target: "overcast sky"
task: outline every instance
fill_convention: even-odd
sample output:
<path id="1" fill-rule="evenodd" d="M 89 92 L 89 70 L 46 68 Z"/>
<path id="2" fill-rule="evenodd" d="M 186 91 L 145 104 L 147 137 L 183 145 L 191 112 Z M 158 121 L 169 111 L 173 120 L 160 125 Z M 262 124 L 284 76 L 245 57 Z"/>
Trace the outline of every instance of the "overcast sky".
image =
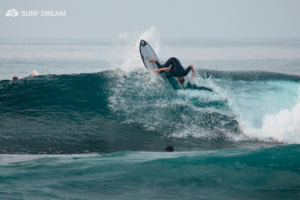
<path id="1" fill-rule="evenodd" d="M 0 0 L 0 37 L 5 37 L 20 38 L 24 37 L 71 38 L 113 38 L 124 32 L 144 31 L 153 26 L 156 27 L 159 32 L 160 37 L 165 38 L 192 37 L 205 38 L 300 38 L 300 0 L 188 0 L 95 0 L 45 0 L 41 1 L 29 0 L 24 1 L 8 0 Z M 66 17 L 24 17 L 20 16 L 14 17 L 5 17 L 6 11 L 16 8 L 18 12 L 25 11 L 66 11 Z"/>

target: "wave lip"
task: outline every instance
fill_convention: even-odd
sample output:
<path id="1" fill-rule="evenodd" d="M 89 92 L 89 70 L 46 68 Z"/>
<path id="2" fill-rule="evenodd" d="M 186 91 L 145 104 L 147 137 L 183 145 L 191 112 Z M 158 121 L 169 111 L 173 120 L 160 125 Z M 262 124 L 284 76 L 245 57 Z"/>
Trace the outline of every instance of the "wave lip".
<path id="1" fill-rule="evenodd" d="M 283 87 L 284 91 L 281 92 L 281 96 L 277 96 L 273 95 L 269 97 L 275 96 L 274 102 L 281 98 L 286 101 L 280 102 L 286 104 L 282 106 L 278 106 L 278 102 L 273 104 L 279 107 L 278 108 L 285 106 L 286 107 L 290 107 L 292 108 L 280 109 L 277 112 L 273 110 L 271 113 L 267 113 L 262 116 L 261 125 L 258 127 L 251 125 L 244 120 L 240 120 L 243 133 L 247 136 L 251 138 L 256 138 L 263 141 L 275 141 L 280 143 L 293 144 L 300 144 L 300 100 L 300 87 L 298 84 L 284 83 L 280 84 L 276 83 L 274 88 L 270 89 L 271 92 L 278 90 L 278 93 L 283 89 L 278 89 L 277 86 Z M 286 92 L 289 90 L 296 91 L 295 87 L 298 89 L 298 93 L 294 100 L 291 94 L 296 95 L 292 93 Z M 272 108 L 271 103 L 267 107 Z M 295 102 L 296 105 L 292 107 Z"/>
<path id="2" fill-rule="evenodd" d="M 262 123 L 262 127 L 260 129 L 250 128 L 246 128 L 244 131 L 247 136 L 255 137 L 263 140 L 267 140 L 271 139 L 276 141 L 285 143 L 290 144 L 300 144 L 300 102 L 295 107 L 290 110 L 287 109 L 281 110 L 276 114 L 272 115 L 268 114 L 264 116 Z"/>

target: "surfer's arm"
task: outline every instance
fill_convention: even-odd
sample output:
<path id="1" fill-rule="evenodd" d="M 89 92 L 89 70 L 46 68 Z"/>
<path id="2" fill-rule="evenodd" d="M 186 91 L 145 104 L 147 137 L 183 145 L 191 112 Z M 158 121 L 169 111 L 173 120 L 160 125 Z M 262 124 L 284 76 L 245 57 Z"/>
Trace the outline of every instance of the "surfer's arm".
<path id="1" fill-rule="evenodd" d="M 155 73 L 162 71 L 168 71 L 169 73 L 170 69 L 171 68 L 166 67 L 165 68 L 155 69 L 154 68 L 153 72 L 157 72 Z"/>
<path id="2" fill-rule="evenodd" d="M 193 65 L 190 65 L 192 71 L 192 75 L 195 79 L 196 77 L 194 70 Z"/>
<path id="3" fill-rule="evenodd" d="M 196 77 L 194 70 L 193 65 L 190 65 L 186 70 L 186 76 L 188 74 L 191 69 L 192 73 L 192 75 L 195 79 Z"/>

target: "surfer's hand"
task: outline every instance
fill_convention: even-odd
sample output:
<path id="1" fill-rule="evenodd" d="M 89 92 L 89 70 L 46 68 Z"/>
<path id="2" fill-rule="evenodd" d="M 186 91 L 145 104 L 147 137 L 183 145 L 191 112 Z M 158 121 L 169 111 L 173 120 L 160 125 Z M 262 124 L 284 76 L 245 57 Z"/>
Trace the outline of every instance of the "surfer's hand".
<path id="1" fill-rule="evenodd" d="M 193 72 L 192 77 L 195 78 L 196 78 L 196 76 Z"/>
<path id="2" fill-rule="evenodd" d="M 158 60 L 154 58 L 152 59 L 151 60 L 150 58 L 149 63 L 154 62 L 156 62 Z"/>
<path id="3" fill-rule="evenodd" d="M 157 72 L 161 71 L 158 69 L 154 69 L 153 72 L 157 73 Z"/>

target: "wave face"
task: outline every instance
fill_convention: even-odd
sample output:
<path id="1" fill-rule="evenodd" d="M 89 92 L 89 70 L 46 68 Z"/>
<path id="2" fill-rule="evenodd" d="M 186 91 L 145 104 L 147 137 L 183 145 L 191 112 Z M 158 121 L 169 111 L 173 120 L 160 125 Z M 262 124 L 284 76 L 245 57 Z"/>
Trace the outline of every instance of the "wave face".
<path id="1" fill-rule="evenodd" d="M 52 155 L 0 155 L 1 182 L 10 183 L 2 186 L 1 196 L 5 199 L 24 198 L 29 199 L 37 197 L 41 198 L 66 199 L 185 199 L 293 199 L 299 199 L 300 177 L 299 163 L 300 151 L 299 145 L 288 145 L 269 148 L 247 149 L 225 149 L 208 151 L 165 153 L 124 151 L 110 154 Z"/>
<path id="2" fill-rule="evenodd" d="M 168 144 L 176 144 L 178 150 L 194 150 L 237 147 L 245 145 L 252 146 L 270 145 L 278 143 L 295 144 L 300 144 L 299 111 L 299 83 L 300 77 L 266 72 L 225 72 L 198 70 L 198 78 L 194 80 L 190 76 L 184 86 L 179 86 L 174 78 L 168 84 L 157 76 L 153 76 L 144 70 L 132 70 L 128 72 L 121 70 L 111 70 L 92 74 L 62 75 L 51 75 L 26 78 L 15 81 L 8 81 L 4 80 L 0 82 L 0 98 L 1 106 L 0 111 L 1 145 L 0 152 L 5 153 L 73 153 L 96 152 L 107 153 L 125 150 L 142 150 L 161 151 Z"/>

